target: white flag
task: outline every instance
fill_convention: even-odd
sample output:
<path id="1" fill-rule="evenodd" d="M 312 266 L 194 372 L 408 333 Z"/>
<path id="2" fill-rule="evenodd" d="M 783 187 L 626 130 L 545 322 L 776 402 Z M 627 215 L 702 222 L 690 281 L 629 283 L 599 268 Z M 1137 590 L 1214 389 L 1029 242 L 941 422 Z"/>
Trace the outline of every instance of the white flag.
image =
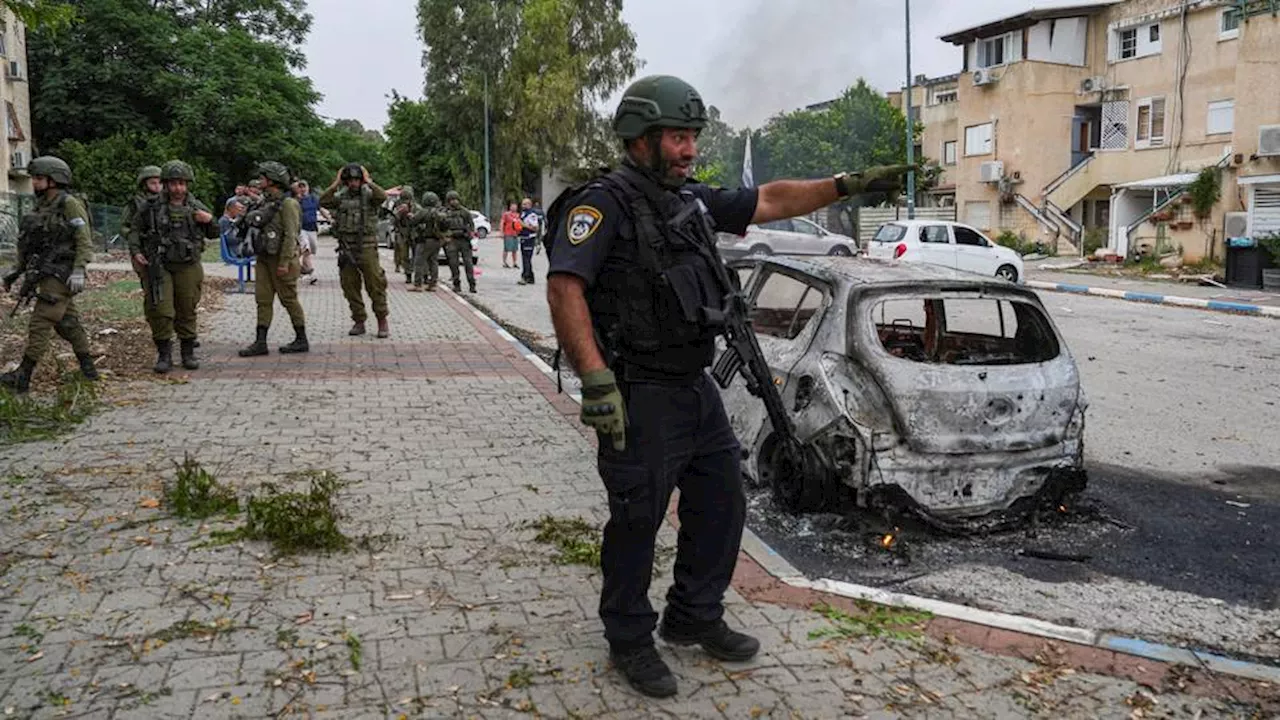
<path id="1" fill-rule="evenodd" d="M 742 176 L 741 179 L 742 183 L 742 187 L 754 187 L 752 155 L 751 150 L 751 135 L 748 134 L 745 147 Z"/>

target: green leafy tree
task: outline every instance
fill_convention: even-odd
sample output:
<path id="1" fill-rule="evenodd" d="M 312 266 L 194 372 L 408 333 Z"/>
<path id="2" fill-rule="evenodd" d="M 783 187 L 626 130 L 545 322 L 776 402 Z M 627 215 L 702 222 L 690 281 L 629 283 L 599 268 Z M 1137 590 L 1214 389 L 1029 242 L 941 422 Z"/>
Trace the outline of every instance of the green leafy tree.
<path id="1" fill-rule="evenodd" d="M 708 123 L 698 136 L 698 171 L 694 174 L 700 181 L 711 185 L 729 188 L 734 188 L 740 185 L 746 138 L 749 131 L 737 131 L 721 119 L 720 110 L 711 105 L 708 109 Z"/>
<path id="2" fill-rule="evenodd" d="M 9 10 L 29 29 L 41 29 L 52 32 L 60 31 L 70 27 L 76 18 L 75 10 L 71 6 L 51 0 L 3 0 L 3 6 Z"/>

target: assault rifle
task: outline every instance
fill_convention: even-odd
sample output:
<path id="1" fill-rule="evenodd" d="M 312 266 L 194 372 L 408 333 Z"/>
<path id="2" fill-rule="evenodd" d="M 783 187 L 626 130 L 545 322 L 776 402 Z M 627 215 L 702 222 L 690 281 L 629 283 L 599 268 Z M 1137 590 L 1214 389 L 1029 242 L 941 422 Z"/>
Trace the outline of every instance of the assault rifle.
<path id="1" fill-rule="evenodd" d="M 149 299 L 153 309 L 159 307 L 163 300 L 163 287 L 164 279 L 161 219 L 160 208 L 161 200 L 157 197 L 147 200 L 146 235 L 143 239 L 144 254 L 148 263 L 146 267 Z"/>

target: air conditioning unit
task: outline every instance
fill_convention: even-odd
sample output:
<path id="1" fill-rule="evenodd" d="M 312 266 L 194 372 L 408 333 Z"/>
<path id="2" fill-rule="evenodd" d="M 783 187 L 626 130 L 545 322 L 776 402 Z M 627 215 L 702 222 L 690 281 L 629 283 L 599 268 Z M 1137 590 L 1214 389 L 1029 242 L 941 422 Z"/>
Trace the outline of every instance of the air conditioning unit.
<path id="1" fill-rule="evenodd" d="M 20 61 L 12 60 L 8 62 L 6 77 L 13 79 L 20 79 L 22 78 Z"/>
<path id="2" fill-rule="evenodd" d="M 28 159 L 25 152 L 22 150 L 17 150 L 11 153 L 10 164 L 10 168 L 16 170 L 22 170 L 26 168 L 28 163 Z"/>
<path id="3" fill-rule="evenodd" d="M 987 161 L 980 164 L 980 182 L 987 183 L 996 183 L 1000 181 L 1004 173 L 1003 161 Z"/>
<path id="4" fill-rule="evenodd" d="M 1080 84 L 1080 93 L 1087 93 L 1100 92 L 1109 88 L 1109 82 L 1105 76 L 1097 76 L 1083 79 Z"/>
<path id="5" fill-rule="evenodd" d="M 1258 156 L 1280 156 L 1280 125 L 1265 125 L 1259 127 Z"/>
<path id="6" fill-rule="evenodd" d="M 1248 233 L 1248 226 L 1249 212 L 1229 212 L 1224 214 L 1224 237 L 1228 238 L 1237 237 L 1246 237 Z"/>
<path id="7" fill-rule="evenodd" d="M 992 84 L 999 78 L 993 73 L 991 69 L 987 68 L 982 68 L 972 72 L 972 78 L 974 86 L 980 86 Z"/>

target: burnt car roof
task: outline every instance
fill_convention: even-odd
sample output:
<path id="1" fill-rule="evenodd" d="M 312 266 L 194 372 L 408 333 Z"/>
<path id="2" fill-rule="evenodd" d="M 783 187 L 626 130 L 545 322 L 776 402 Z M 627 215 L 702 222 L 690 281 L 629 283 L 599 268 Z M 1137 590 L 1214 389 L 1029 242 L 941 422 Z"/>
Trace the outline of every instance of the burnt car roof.
<path id="1" fill-rule="evenodd" d="M 793 256 L 774 255 L 734 261 L 734 265 L 747 261 L 793 269 L 835 284 L 845 284 L 865 289 L 877 286 L 922 284 L 927 285 L 953 285 L 959 283 L 977 288 L 984 288 L 1021 294 L 1035 297 L 1034 293 L 1024 287 L 995 278 L 924 263 L 907 263 L 858 257 L 824 256 Z"/>

